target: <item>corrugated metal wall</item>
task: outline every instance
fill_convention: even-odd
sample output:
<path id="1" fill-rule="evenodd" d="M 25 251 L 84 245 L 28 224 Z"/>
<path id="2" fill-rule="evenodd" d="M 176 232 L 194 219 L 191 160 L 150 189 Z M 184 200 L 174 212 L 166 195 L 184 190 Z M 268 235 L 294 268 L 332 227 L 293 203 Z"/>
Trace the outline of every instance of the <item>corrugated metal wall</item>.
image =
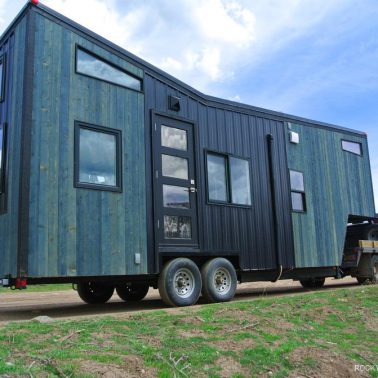
<path id="1" fill-rule="evenodd" d="M 293 221 L 296 267 L 303 267 L 337 266 L 341 265 L 348 215 L 374 216 L 374 202 L 368 153 L 367 139 L 356 135 L 296 124 L 290 124 L 292 130 L 299 133 L 300 141 L 298 145 L 288 143 L 287 148 L 289 168 L 295 170 L 303 172 L 304 176 L 307 209 L 307 213 L 293 213 L 292 217 Z M 341 139 L 362 143 L 363 155 L 359 156 L 342 150 Z"/>
<path id="2" fill-rule="evenodd" d="M 24 69 L 26 19 L 23 19 L 16 27 L 14 31 L 1 47 L 0 54 L 6 54 L 6 84 L 4 100 L 0 105 L 0 111 L 1 123 L 8 123 L 7 159 L 6 160 L 7 166 L 6 207 L 8 211 L 0 216 L 0 277 L 10 274 L 16 277 L 17 271 L 18 226 L 19 196 L 20 160 L 21 130 L 23 101 Z"/>
<path id="3" fill-rule="evenodd" d="M 200 247 L 202 251 L 223 254 L 238 252 L 241 256 L 242 269 L 269 269 L 277 267 L 276 252 L 274 245 L 274 237 L 270 177 L 268 161 L 267 135 L 272 134 L 274 138 L 274 171 L 275 169 L 277 213 L 279 225 L 278 231 L 278 247 L 282 257 L 282 264 L 286 267 L 290 267 L 294 264 L 292 241 L 290 197 L 287 175 L 287 163 L 285 147 L 285 130 L 282 122 L 259 117 L 246 113 L 223 109 L 211 103 L 207 104 L 173 88 L 146 74 L 145 83 L 146 107 L 146 134 L 149 135 L 151 125 L 150 110 L 154 110 L 191 120 L 196 123 L 198 141 L 196 145 L 197 163 L 198 210 L 200 239 Z M 205 149 L 223 153 L 232 154 L 250 159 L 252 176 L 252 208 L 208 204 L 206 200 L 205 173 Z M 181 98 L 181 111 L 173 112 L 168 109 L 168 97 L 171 93 Z M 152 213 L 152 199 L 149 199 L 149 207 Z M 147 162 L 152 157 L 148 153 Z"/>
<path id="4" fill-rule="evenodd" d="M 139 274 L 147 272 L 146 239 L 144 110 L 144 97 L 142 93 L 126 89 L 75 73 L 75 43 L 140 77 L 144 72 L 126 61 L 103 49 L 68 29 L 36 13 L 35 54 L 37 58 L 34 69 L 33 115 L 30 196 L 28 276 L 67 276 Z M 123 193 L 77 188 L 73 187 L 74 145 L 74 121 L 78 121 L 121 130 L 123 139 L 122 143 Z M 134 264 L 134 253 L 141 253 L 141 265 Z"/>

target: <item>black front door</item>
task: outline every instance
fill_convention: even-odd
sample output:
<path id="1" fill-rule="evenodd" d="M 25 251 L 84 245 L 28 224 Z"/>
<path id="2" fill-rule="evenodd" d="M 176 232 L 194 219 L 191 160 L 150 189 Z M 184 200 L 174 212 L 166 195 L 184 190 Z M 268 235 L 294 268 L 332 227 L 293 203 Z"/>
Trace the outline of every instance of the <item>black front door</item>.
<path id="1" fill-rule="evenodd" d="M 153 145 L 154 209 L 155 236 L 158 249 L 162 251 L 177 247 L 198 248 L 197 205 L 197 193 L 194 151 L 194 137 L 192 124 L 161 116 L 156 116 L 152 131 L 153 135 L 152 141 Z"/>

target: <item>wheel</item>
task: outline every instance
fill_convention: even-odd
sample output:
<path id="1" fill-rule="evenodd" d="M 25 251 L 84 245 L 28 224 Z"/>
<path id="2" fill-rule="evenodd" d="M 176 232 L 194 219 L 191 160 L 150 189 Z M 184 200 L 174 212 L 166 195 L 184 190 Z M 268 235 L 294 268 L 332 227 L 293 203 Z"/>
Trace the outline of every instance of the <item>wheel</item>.
<path id="1" fill-rule="evenodd" d="M 358 241 L 359 240 L 365 240 L 378 241 L 378 225 L 376 224 L 363 224 L 359 225 L 349 226 L 347 230 L 347 239 Z"/>
<path id="2" fill-rule="evenodd" d="M 202 296 L 208 301 L 212 303 L 230 301 L 234 296 L 237 285 L 237 276 L 234 267 L 231 262 L 224 258 L 215 258 L 205 263 L 201 270 L 202 282 Z"/>
<path id="3" fill-rule="evenodd" d="M 108 301 L 112 296 L 114 292 L 114 287 L 105 283 L 97 282 L 93 282 L 87 281 L 89 282 L 82 282 L 77 285 L 77 290 L 80 297 L 83 301 L 89 304 L 93 304 L 104 303 Z"/>
<path id="4" fill-rule="evenodd" d="M 188 258 L 177 258 L 166 263 L 159 277 L 158 284 L 159 291 L 162 299 L 166 304 L 173 306 L 189 306 L 196 303 L 200 295 L 202 285 L 200 272 L 196 264 Z"/>
<path id="5" fill-rule="evenodd" d="M 377 257 L 374 263 L 373 268 L 373 274 L 370 280 L 372 280 L 370 281 L 376 284 L 378 284 L 378 257 Z"/>
<path id="6" fill-rule="evenodd" d="M 300 280 L 300 282 L 303 288 L 322 288 L 325 282 L 325 278 L 309 278 L 311 279 Z"/>
<path id="7" fill-rule="evenodd" d="M 143 299 L 147 294 L 149 289 L 149 285 L 148 284 L 140 283 L 133 283 L 131 284 L 130 283 L 126 284 L 120 285 L 116 287 L 116 291 L 119 297 L 123 300 L 127 302 L 132 301 L 139 301 Z"/>
<path id="8" fill-rule="evenodd" d="M 367 260 L 365 259 L 365 263 L 367 261 L 367 263 L 363 265 L 364 269 L 363 270 L 364 276 L 356 276 L 356 278 L 359 284 L 367 284 L 369 283 L 378 284 L 378 256 L 372 256 L 371 259 Z"/>
<path id="9" fill-rule="evenodd" d="M 362 285 L 368 283 L 369 280 L 368 277 L 356 277 L 356 278 L 358 282 L 358 284 Z"/>
<path id="10" fill-rule="evenodd" d="M 365 240 L 378 241 L 378 225 L 371 225 L 367 227 L 364 229 L 363 236 Z"/>

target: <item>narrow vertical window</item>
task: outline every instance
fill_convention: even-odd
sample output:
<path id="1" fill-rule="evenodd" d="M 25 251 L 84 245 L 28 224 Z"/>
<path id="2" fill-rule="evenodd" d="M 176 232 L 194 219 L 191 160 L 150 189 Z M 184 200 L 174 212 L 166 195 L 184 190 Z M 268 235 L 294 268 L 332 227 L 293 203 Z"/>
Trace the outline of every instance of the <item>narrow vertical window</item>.
<path id="1" fill-rule="evenodd" d="M 121 191 L 121 132 L 118 130 L 111 129 L 79 123 L 77 123 L 75 129 L 75 186 L 95 189 L 115 191 Z"/>
<path id="2" fill-rule="evenodd" d="M 306 207 L 305 190 L 303 173 L 298 171 L 290 170 L 290 174 L 291 192 L 292 207 L 293 211 L 298 212 L 306 212 Z"/>
<path id="3" fill-rule="evenodd" d="M 0 194 L 5 192 L 5 142 L 6 138 L 5 133 L 5 125 L 0 125 Z"/>
<path id="4" fill-rule="evenodd" d="M 224 156 L 211 154 L 209 153 L 207 156 L 207 163 L 208 185 L 208 197 L 210 201 L 223 202 L 227 202 L 227 198 L 226 169 L 226 159 Z"/>
<path id="5" fill-rule="evenodd" d="M 230 174 L 231 182 L 231 202 L 234 204 L 247 205 L 251 205 L 251 193 L 250 180 L 249 163 L 247 160 L 231 157 L 229 157 Z"/>
<path id="6" fill-rule="evenodd" d="M 0 56 L 0 102 L 4 101 L 5 93 L 5 55 L 1 55 L 3 56 Z"/>

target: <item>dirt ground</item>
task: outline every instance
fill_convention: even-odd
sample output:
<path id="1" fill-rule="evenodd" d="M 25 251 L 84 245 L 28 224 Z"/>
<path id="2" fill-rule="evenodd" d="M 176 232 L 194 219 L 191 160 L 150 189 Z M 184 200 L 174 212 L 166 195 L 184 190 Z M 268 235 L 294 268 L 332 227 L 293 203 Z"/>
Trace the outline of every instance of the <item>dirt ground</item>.
<path id="1" fill-rule="evenodd" d="M 25 320 L 29 320 L 39 316 L 47 316 L 53 318 L 69 319 L 92 316 L 112 315 L 117 314 L 144 310 L 148 311 L 168 308 L 161 300 L 158 291 L 151 288 L 148 294 L 144 300 L 138 303 L 124 303 L 115 293 L 108 303 L 99 305 L 90 305 L 83 303 L 74 290 L 41 292 L 16 291 L 12 292 L 5 291 L 0 293 L 0 323 L 5 323 L 10 321 Z M 283 280 L 276 283 L 266 282 L 258 282 L 242 284 L 238 285 L 237 293 L 234 300 L 251 300 L 260 298 L 262 296 L 275 296 L 300 294 L 308 290 L 302 288 L 299 282 L 288 280 Z M 320 290 L 326 290 L 357 286 L 356 280 L 350 277 L 338 280 L 330 278 L 326 280 L 325 286 Z M 199 306 L 203 302 L 199 299 Z"/>

